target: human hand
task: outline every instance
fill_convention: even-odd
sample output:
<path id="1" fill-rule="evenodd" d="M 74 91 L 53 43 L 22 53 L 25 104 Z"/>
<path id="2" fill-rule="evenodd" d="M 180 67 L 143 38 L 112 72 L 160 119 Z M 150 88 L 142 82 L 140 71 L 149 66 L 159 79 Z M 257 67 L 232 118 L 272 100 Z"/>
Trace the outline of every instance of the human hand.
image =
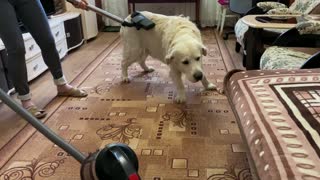
<path id="1" fill-rule="evenodd" d="M 87 10 L 88 10 L 87 4 L 88 6 L 88 4 L 86 0 L 76 0 L 78 1 L 74 1 L 73 6 L 80 9 Z"/>

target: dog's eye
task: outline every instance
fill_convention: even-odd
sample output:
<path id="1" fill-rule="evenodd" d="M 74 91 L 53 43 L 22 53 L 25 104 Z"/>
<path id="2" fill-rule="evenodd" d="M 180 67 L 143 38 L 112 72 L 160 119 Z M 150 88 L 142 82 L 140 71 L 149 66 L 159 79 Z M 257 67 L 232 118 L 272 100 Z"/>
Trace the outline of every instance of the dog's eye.
<path id="1" fill-rule="evenodd" d="M 188 62 L 190 61 L 186 60 L 182 62 L 183 64 L 188 65 L 190 63 Z"/>
<path id="2" fill-rule="evenodd" d="M 197 56 L 196 61 L 199 61 L 200 59 L 200 57 L 198 57 Z"/>

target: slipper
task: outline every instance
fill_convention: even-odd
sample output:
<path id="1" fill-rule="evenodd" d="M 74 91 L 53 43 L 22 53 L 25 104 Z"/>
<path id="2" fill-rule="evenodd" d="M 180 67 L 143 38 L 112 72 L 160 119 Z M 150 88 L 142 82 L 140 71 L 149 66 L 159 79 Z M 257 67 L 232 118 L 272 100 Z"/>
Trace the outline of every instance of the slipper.
<path id="1" fill-rule="evenodd" d="M 31 106 L 25 109 L 35 117 L 38 119 L 40 119 L 44 118 L 47 114 L 44 110 L 40 109 L 39 109 L 34 105 Z"/>
<path id="2" fill-rule="evenodd" d="M 86 97 L 88 95 L 86 91 L 76 88 L 72 87 L 69 91 L 63 92 L 58 92 L 57 96 L 61 96 L 74 97 Z"/>

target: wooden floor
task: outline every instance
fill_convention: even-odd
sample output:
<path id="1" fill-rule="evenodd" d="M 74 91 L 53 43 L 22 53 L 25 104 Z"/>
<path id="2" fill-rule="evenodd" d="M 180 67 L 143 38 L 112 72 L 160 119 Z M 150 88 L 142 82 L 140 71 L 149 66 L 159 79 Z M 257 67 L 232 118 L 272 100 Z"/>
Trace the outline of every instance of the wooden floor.
<path id="1" fill-rule="evenodd" d="M 74 51 L 69 53 L 64 59 L 62 63 L 64 74 L 69 82 L 71 82 L 100 54 L 108 48 L 110 44 L 118 38 L 118 33 L 100 33 L 96 39 L 90 41 Z M 25 127 L 27 123 L 22 119 L 14 112 L 1 102 L 0 105 L 0 112 L 1 116 L 0 121 L 0 151 L 15 135 Z M 37 78 L 30 83 L 30 88 L 34 98 L 33 99 L 37 106 L 44 108 L 49 102 L 53 100 L 56 95 L 56 89 L 53 83 L 51 74 L 47 71 Z"/>
<path id="2" fill-rule="evenodd" d="M 96 39 L 92 40 L 78 49 L 66 56 L 62 63 L 64 73 L 68 80 L 71 82 L 92 62 L 104 51 L 118 38 L 118 33 L 100 33 Z M 4 149 L 2 148 L 13 138 L 24 128 L 25 128 L 27 123 L 5 105 L 0 103 L 0 112 L 1 116 L 0 121 L 0 151 Z M 42 108 L 46 107 L 53 100 L 56 95 L 56 90 L 52 80 L 52 75 L 48 72 L 46 72 L 38 78 L 31 82 L 30 86 L 32 93 L 34 97 L 34 101 L 38 106 Z M 225 44 L 228 49 L 221 53 L 224 59 L 232 59 L 228 62 L 229 66 L 228 70 L 235 69 L 244 69 L 241 61 L 242 57 L 240 53 L 235 53 L 234 49 L 235 43 L 235 38 L 232 34 L 226 42 L 221 37 L 217 35 L 217 40 Z"/>

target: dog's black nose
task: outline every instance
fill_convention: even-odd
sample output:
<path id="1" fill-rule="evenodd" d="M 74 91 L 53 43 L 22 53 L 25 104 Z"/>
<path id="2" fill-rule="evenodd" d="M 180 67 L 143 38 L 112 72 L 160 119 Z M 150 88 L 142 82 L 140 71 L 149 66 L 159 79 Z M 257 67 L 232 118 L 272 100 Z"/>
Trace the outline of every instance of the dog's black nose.
<path id="1" fill-rule="evenodd" d="M 194 72 L 194 76 L 193 74 L 194 79 L 198 81 L 201 80 L 202 80 L 203 76 L 203 73 L 199 71 L 198 70 L 195 74 Z"/>

